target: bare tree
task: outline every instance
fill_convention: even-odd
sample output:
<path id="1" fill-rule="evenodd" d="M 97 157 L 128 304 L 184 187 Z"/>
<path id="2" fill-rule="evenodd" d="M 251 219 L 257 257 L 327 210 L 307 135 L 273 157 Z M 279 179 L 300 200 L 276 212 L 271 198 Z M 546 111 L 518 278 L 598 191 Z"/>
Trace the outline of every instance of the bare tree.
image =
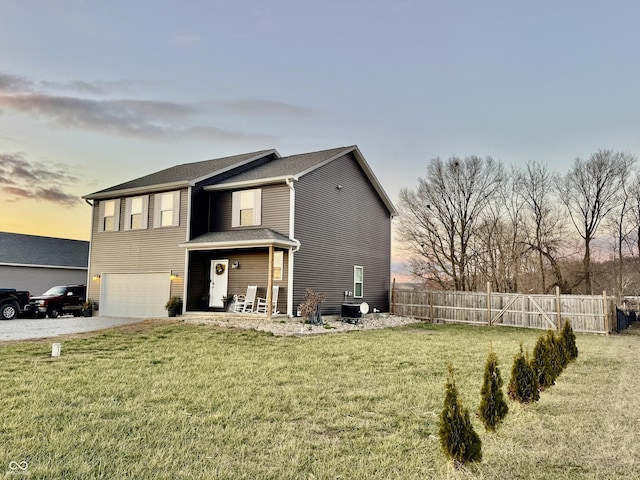
<path id="1" fill-rule="evenodd" d="M 635 160 L 632 155 L 610 150 L 599 150 L 586 161 L 579 158 L 575 159 L 571 169 L 557 184 L 561 200 L 566 207 L 573 224 L 584 242 L 583 277 L 586 293 L 592 294 L 591 261 L 591 244 L 603 219 L 615 208 L 621 204 L 621 191 L 622 183 L 628 175 L 631 166 Z"/>
<path id="2" fill-rule="evenodd" d="M 538 289 L 539 293 L 545 293 L 549 287 L 559 286 L 564 293 L 569 289 L 559 264 L 558 256 L 565 230 L 565 223 L 557 206 L 557 200 L 554 194 L 559 174 L 550 170 L 546 165 L 533 161 L 529 161 L 517 177 L 517 193 L 525 203 L 525 227 L 527 231 L 526 243 L 529 250 L 535 252 L 538 265 L 537 272 L 539 280 Z M 548 286 L 546 277 L 547 263 L 551 269 L 554 277 L 553 282 Z"/>
<path id="3" fill-rule="evenodd" d="M 457 291 L 470 289 L 470 271 L 473 254 L 470 243 L 476 233 L 476 226 L 482 222 L 486 207 L 496 194 L 503 176 L 502 165 L 489 157 L 470 156 L 463 159 L 452 157 L 445 161 L 438 158 L 431 160 L 427 165 L 426 178 L 419 178 L 417 190 L 402 189 L 399 204 L 401 213 L 398 231 L 399 238 L 413 256 L 410 266 L 414 275 L 434 280 L 444 288 L 454 287 Z"/>
<path id="4" fill-rule="evenodd" d="M 509 292 L 519 292 L 519 276 L 525 253 L 524 223 L 523 212 L 524 203 L 521 197 L 515 193 L 518 189 L 517 180 L 517 172 L 512 169 L 509 174 L 504 177 L 493 201 L 487 204 L 483 221 L 478 227 L 478 235 L 474 236 L 473 246 L 479 271 L 485 276 L 477 280 L 490 281 L 498 291 Z"/>

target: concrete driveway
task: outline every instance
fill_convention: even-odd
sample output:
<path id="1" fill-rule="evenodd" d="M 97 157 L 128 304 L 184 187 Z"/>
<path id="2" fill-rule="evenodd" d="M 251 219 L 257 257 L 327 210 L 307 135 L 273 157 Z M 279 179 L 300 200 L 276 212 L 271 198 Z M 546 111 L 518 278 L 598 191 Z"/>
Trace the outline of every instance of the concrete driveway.
<path id="1" fill-rule="evenodd" d="M 21 318 L 13 320 L 4 321 L 0 321 L 0 342 L 5 341 L 35 339 L 54 337 L 60 335 L 70 334 L 94 331 L 122 325 L 142 322 L 146 319 L 140 318 L 96 317 L 77 317 L 65 316 L 54 319 L 25 319 Z"/>

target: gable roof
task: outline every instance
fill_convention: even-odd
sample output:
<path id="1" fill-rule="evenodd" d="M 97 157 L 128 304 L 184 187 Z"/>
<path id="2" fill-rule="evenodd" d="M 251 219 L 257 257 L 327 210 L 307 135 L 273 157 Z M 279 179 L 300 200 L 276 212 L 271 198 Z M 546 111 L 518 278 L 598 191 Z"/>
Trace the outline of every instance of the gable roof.
<path id="1" fill-rule="evenodd" d="M 332 161 L 352 153 L 392 217 L 397 215 L 397 211 L 358 148 L 354 145 L 283 157 L 274 149 L 266 150 L 175 166 L 81 197 L 88 200 L 110 198 L 120 195 L 129 195 L 187 187 L 204 180 L 257 160 L 271 156 L 272 160 L 232 176 L 213 185 L 204 187 L 205 190 L 226 190 L 234 188 L 245 188 L 273 183 L 282 183 L 289 180 L 297 180 L 302 176 L 315 170 Z"/>
<path id="2" fill-rule="evenodd" d="M 395 208 L 377 178 L 364 158 L 364 157 L 356 145 L 278 158 L 270 162 L 228 178 L 222 181 L 203 188 L 208 191 L 219 190 L 225 190 L 237 188 L 245 188 L 273 183 L 280 183 L 289 180 L 297 180 L 304 175 L 352 152 L 352 154 L 392 216 L 398 215 Z"/>
<path id="3" fill-rule="evenodd" d="M 4 232 L 0 232 L 0 265 L 12 265 L 67 268 L 76 269 L 88 269 L 89 241 L 84 241 Z"/>
<path id="4" fill-rule="evenodd" d="M 91 199 L 108 198 L 117 195 L 129 195 L 137 193 L 189 186 L 210 177 L 217 175 L 255 160 L 269 156 L 281 157 L 275 149 L 271 149 L 232 156 L 178 165 L 111 187 L 83 196 L 84 199 Z"/>

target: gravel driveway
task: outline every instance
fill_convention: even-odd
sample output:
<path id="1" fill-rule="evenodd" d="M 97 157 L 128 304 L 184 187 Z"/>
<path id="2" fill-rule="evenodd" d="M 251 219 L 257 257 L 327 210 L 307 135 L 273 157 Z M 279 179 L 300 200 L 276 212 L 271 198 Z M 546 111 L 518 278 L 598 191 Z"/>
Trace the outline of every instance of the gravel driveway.
<path id="1" fill-rule="evenodd" d="M 20 319 L 0 321 L 0 342 L 5 341 L 35 339 L 53 337 L 60 335 L 86 332 L 99 330 L 117 326 L 142 322 L 145 319 L 139 318 L 97 317 L 75 317 L 66 316 L 53 319 Z"/>

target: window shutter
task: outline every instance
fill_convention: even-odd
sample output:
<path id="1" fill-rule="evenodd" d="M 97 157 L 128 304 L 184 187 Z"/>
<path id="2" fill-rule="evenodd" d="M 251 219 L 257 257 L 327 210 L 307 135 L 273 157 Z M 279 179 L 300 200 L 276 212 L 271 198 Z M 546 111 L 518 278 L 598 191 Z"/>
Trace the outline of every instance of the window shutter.
<path id="1" fill-rule="evenodd" d="M 132 198 L 130 197 L 125 199 L 125 205 L 124 230 L 130 230 L 131 228 L 131 210 Z"/>
<path id="2" fill-rule="evenodd" d="M 114 210 L 114 231 L 119 231 L 120 223 L 120 199 L 115 199 L 114 202 L 115 203 Z"/>
<path id="3" fill-rule="evenodd" d="M 102 200 L 98 202 L 98 232 L 104 232 L 104 207 L 105 201 Z"/>
<path id="4" fill-rule="evenodd" d="M 148 219 L 149 213 L 148 215 L 149 205 L 149 196 L 147 195 L 143 197 L 142 216 L 142 228 L 147 230 L 148 226 Z"/>
<path id="5" fill-rule="evenodd" d="M 232 194 L 232 227 L 236 227 L 240 226 L 240 192 L 235 190 Z"/>
<path id="6" fill-rule="evenodd" d="M 154 196 L 154 212 L 153 227 L 156 228 L 160 227 L 161 205 L 161 194 L 157 193 Z"/>
<path id="7" fill-rule="evenodd" d="M 177 226 L 179 225 L 180 203 L 180 191 L 176 191 L 174 192 L 173 193 L 173 211 L 172 224 L 173 226 Z"/>
<path id="8" fill-rule="evenodd" d="M 261 224 L 261 196 L 262 190 L 257 188 L 254 192 L 254 197 L 253 220 L 253 225 L 257 226 Z"/>

